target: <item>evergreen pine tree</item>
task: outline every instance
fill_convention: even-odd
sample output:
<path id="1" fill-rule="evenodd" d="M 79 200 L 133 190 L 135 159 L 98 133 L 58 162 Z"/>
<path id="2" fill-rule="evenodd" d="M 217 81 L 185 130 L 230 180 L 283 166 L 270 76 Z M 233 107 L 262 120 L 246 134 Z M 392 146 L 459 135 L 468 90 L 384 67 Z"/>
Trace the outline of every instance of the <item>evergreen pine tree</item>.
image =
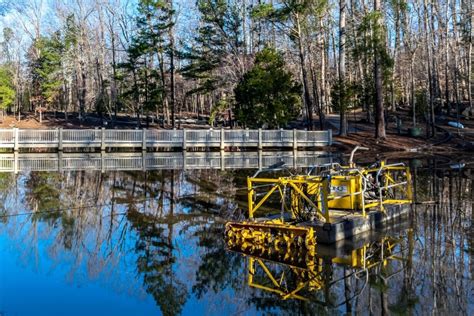
<path id="1" fill-rule="evenodd" d="M 301 87 L 297 82 L 293 80 L 291 74 L 285 70 L 285 64 L 282 55 L 277 52 L 274 49 L 266 48 L 257 54 L 255 64 L 252 69 L 248 71 L 238 85 L 235 90 L 236 107 L 235 111 L 238 120 L 247 126 L 253 128 L 262 127 L 265 123 L 269 128 L 283 127 L 291 120 L 296 118 L 299 113 L 301 106 Z"/>
<path id="2" fill-rule="evenodd" d="M 223 73 L 216 71 L 223 63 L 225 58 L 231 54 L 237 56 L 242 54 L 241 21 L 237 7 L 232 2 L 223 0 L 198 0 L 197 5 L 200 15 L 200 25 L 195 38 L 195 45 L 191 48 L 187 48 L 184 54 L 189 63 L 182 70 L 183 75 L 187 78 L 196 80 L 198 84 L 196 88 L 189 93 L 208 93 L 227 84 L 229 80 L 225 78 Z"/>
<path id="3" fill-rule="evenodd" d="M 174 12 L 171 1 L 156 0 L 142 0 L 138 2 L 137 31 L 127 51 L 127 60 L 120 65 L 123 72 L 118 79 L 124 80 L 127 77 L 131 77 L 131 83 L 122 95 L 122 100 L 132 108 L 139 118 L 140 113 L 158 109 L 158 105 L 162 105 L 163 110 L 167 112 L 166 105 L 168 102 L 168 92 L 174 89 L 167 84 L 167 73 L 171 70 L 166 68 L 166 62 L 165 58 L 173 55 L 173 49 L 170 38 L 170 29 L 175 24 L 172 19 Z"/>
<path id="4" fill-rule="evenodd" d="M 2 66 L 0 69 L 0 110 L 4 110 L 13 105 L 15 97 L 15 91 L 13 86 L 12 77 L 13 77 L 11 71 L 6 67 Z"/>
<path id="5" fill-rule="evenodd" d="M 30 59 L 30 67 L 34 89 L 33 94 L 38 102 L 36 105 L 42 106 L 47 106 L 58 100 L 62 83 L 61 59 L 64 51 L 64 46 L 59 32 L 55 32 L 49 37 L 41 37 L 35 40 L 33 44 L 34 48 L 39 54 L 39 55 Z"/>

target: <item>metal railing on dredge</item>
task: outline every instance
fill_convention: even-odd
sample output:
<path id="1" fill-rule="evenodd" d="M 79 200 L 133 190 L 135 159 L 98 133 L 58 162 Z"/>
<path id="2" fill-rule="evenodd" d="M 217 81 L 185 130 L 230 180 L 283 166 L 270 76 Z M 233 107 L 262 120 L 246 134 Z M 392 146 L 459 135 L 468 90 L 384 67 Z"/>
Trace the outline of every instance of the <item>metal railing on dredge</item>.
<path id="1" fill-rule="evenodd" d="M 385 206 L 389 204 L 407 204 L 413 202 L 412 182 L 410 170 L 403 163 L 389 164 L 381 162 L 379 166 L 371 168 L 356 168 L 352 166 L 342 166 L 337 163 L 332 163 L 316 166 L 320 169 L 317 175 L 310 175 L 315 168 L 311 168 L 307 175 L 293 175 L 275 178 L 269 178 L 257 177 L 260 172 L 247 179 L 249 218 L 254 218 L 257 211 L 270 201 L 272 196 L 277 193 L 277 199 L 280 203 L 281 217 L 285 213 L 290 214 L 292 219 L 301 220 L 312 220 L 317 218 L 325 222 L 330 222 L 331 210 L 345 210 L 366 217 L 368 210 L 376 208 L 385 213 Z"/>

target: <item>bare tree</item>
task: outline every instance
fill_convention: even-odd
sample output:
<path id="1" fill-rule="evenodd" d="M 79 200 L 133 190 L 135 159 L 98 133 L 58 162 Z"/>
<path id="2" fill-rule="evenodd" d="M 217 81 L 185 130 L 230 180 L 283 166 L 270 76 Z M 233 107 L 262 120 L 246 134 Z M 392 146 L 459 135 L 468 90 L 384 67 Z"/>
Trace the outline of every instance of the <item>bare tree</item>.
<path id="1" fill-rule="evenodd" d="M 346 72 L 346 58 L 345 54 L 346 36 L 346 0 L 340 0 L 339 3 L 340 12 L 339 21 L 339 91 L 339 96 L 340 126 L 340 136 L 347 136 L 347 127 L 346 106 L 343 96 L 345 93 L 346 80 L 345 76 Z"/>
<path id="2" fill-rule="evenodd" d="M 383 44 L 383 49 L 385 49 L 384 44 L 379 43 L 383 41 L 384 37 L 379 34 L 377 34 L 378 39 L 376 40 L 377 44 L 375 45 L 374 52 L 374 70 L 375 92 L 375 137 L 382 140 L 386 138 L 385 123 L 384 109 L 383 98 L 383 86 L 382 69 L 380 52 Z M 381 11 L 381 0 L 374 0 L 374 12 L 379 15 Z M 375 27 L 376 31 L 380 32 L 381 27 L 381 17 L 376 16 Z"/>

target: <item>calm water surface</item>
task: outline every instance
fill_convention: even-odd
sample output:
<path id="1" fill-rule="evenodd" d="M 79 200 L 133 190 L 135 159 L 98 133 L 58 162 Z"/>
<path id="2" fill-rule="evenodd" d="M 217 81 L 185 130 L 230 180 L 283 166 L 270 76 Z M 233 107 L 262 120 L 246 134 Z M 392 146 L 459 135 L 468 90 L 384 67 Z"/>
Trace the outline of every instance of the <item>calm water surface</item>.
<path id="1" fill-rule="evenodd" d="M 320 256 L 309 265 L 306 258 L 295 264 L 286 254 L 265 258 L 265 254 L 243 255 L 240 249 L 227 250 L 223 237 L 225 220 L 242 218 L 245 207 L 245 178 L 252 170 L 219 171 L 213 170 L 122 172 L 72 171 L 59 173 L 33 172 L 16 175 L 9 173 L 0 174 L 0 315 L 148 315 L 303 314 L 336 314 L 356 313 L 364 315 L 397 314 L 474 314 L 473 281 L 474 266 L 473 193 L 474 170 L 472 161 L 460 163 L 456 158 L 408 159 L 415 173 L 417 202 L 409 217 L 395 227 L 343 243 L 337 250 L 320 247 Z M 278 282 L 278 288 L 268 274 Z"/>

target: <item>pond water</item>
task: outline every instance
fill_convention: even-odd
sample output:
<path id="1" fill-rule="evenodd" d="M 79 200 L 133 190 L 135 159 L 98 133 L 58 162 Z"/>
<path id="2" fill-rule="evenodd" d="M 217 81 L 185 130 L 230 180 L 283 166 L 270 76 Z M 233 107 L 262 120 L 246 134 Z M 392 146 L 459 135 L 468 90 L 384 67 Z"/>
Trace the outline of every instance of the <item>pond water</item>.
<path id="1" fill-rule="evenodd" d="M 138 315 L 309 314 L 405 314 L 474 314 L 473 283 L 474 264 L 473 197 L 474 170 L 472 161 L 463 162 L 445 157 L 405 160 L 413 169 L 417 203 L 408 217 L 396 227 L 363 236 L 356 241 L 346 242 L 336 250 L 321 246 L 315 265 L 296 266 L 283 257 L 279 260 L 243 255 L 239 249 L 228 250 L 223 237 L 225 221 L 243 217 L 245 206 L 245 180 L 254 170 L 166 170 L 144 171 L 81 171 L 0 173 L 0 315 Z"/>

